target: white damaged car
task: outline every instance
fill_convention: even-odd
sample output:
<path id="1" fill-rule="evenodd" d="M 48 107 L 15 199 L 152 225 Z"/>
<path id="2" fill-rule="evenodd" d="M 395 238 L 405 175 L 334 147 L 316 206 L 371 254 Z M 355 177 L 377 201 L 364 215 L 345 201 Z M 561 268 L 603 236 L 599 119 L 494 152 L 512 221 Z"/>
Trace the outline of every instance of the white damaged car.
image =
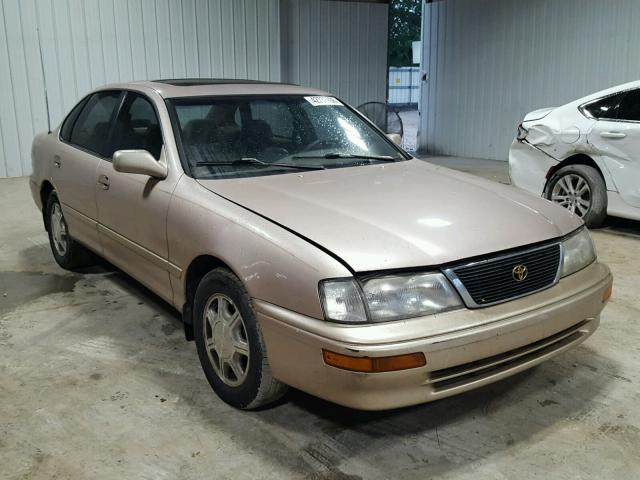
<path id="1" fill-rule="evenodd" d="M 509 158 L 510 176 L 514 185 L 533 192 L 561 205 L 582 218 L 588 227 L 598 227 L 608 215 L 640 220 L 640 81 L 635 81 L 589 95 L 560 107 L 540 109 L 527 114 L 518 128 L 517 136 L 510 147 Z"/>

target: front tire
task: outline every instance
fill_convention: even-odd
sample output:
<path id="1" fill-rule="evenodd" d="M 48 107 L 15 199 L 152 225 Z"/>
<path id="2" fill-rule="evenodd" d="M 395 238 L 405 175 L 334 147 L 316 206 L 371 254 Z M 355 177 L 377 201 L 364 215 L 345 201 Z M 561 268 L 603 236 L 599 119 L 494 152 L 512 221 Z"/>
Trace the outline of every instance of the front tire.
<path id="1" fill-rule="evenodd" d="M 54 258 L 59 265 L 64 269 L 73 270 L 82 267 L 88 266 L 94 263 L 94 258 L 92 253 L 71 237 L 56 191 L 52 191 L 49 196 L 46 205 L 46 217 L 49 241 Z"/>
<path id="2" fill-rule="evenodd" d="M 591 166 L 578 164 L 576 165 L 569 165 L 558 170 L 550 179 L 545 192 L 545 197 L 581 217 L 588 228 L 596 228 L 602 225 L 607 215 L 607 192 L 604 180 L 598 171 Z"/>
<path id="3" fill-rule="evenodd" d="M 276 401 L 286 392 L 287 387 L 272 376 L 261 331 L 249 296 L 241 282 L 227 269 L 217 268 L 203 277 L 197 289 L 194 302 L 194 334 L 198 355 L 205 374 L 212 388 L 223 401 L 237 408 L 244 409 L 255 409 Z"/>

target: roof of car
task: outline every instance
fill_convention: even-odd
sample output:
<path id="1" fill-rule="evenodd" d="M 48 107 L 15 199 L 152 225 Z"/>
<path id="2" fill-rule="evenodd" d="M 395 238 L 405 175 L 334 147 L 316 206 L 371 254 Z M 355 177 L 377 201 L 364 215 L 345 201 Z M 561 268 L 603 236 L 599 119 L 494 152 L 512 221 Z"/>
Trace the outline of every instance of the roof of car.
<path id="1" fill-rule="evenodd" d="M 229 79 L 186 78 L 182 79 L 166 79 L 147 81 L 142 81 L 106 86 L 100 89 L 112 88 L 127 88 L 144 87 L 152 89 L 165 98 L 231 95 L 327 95 L 327 93 L 321 90 L 290 84 L 242 79 Z"/>

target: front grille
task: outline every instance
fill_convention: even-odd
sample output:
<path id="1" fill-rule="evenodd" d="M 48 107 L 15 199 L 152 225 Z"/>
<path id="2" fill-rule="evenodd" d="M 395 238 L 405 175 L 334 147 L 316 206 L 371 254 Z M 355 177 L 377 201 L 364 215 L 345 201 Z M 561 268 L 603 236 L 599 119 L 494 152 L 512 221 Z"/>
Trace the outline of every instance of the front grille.
<path id="1" fill-rule="evenodd" d="M 478 307 L 490 305 L 502 302 L 538 291 L 553 285 L 557 280 L 561 256 L 561 247 L 557 243 L 509 254 L 491 257 L 472 263 L 449 268 L 445 272 L 457 288 L 469 307 Z M 526 266 L 526 277 L 518 281 L 514 269 L 519 266 Z"/>

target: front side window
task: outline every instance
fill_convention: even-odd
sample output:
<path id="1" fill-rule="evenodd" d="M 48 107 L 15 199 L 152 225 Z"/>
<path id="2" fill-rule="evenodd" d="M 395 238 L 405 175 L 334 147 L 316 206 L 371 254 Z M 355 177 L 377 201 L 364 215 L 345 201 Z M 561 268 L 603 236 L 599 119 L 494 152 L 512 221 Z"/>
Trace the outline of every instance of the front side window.
<path id="1" fill-rule="evenodd" d="M 157 161 L 159 159 L 163 143 L 159 121 L 154 108 L 148 99 L 138 93 L 128 92 L 126 98 L 114 124 L 113 135 L 105 156 L 111 158 L 116 150 L 145 150 L 152 154 Z"/>
<path id="2" fill-rule="evenodd" d="M 172 99 L 169 103 L 182 145 L 182 152 L 195 178 L 222 178 L 280 174 L 309 169 L 339 168 L 402 160 L 406 158 L 386 137 L 346 106 L 333 97 L 280 96 L 244 96 L 240 97 L 198 97 Z"/>
<path id="3" fill-rule="evenodd" d="M 90 97 L 79 115 L 73 126 L 70 137 L 70 143 L 86 149 L 97 154 L 104 156 L 106 143 L 110 130 L 111 120 L 114 112 L 117 107 L 121 93 L 117 91 L 109 91 L 107 92 L 98 92 Z"/>

